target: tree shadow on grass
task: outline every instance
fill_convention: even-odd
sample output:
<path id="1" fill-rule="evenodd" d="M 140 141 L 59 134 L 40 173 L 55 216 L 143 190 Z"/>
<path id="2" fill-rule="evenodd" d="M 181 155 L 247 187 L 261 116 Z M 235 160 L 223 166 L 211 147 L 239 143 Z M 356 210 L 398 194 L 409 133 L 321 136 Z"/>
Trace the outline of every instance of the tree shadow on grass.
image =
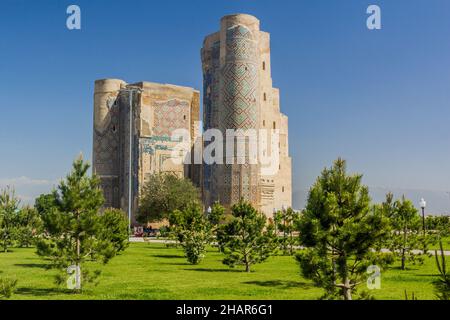
<path id="1" fill-rule="evenodd" d="M 208 272 L 231 272 L 231 273 L 235 272 L 240 273 L 244 273 L 244 271 L 243 270 L 233 269 L 228 269 L 224 268 L 220 269 L 202 268 L 192 268 L 190 269 L 184 269 L 182 270 L 191 271 Z"/>
<path id="2" fill-rule="evenodd" d="M 162 262 L 158 264 L 167 265 L 183 266 L 191 265 L 190 263 L 186 262 Z"/>
<path id="3" fill-rule="evenodd" d="M 182 256 L 173 254 L 173 255 L 171 254 L 167 254 L 169 255 L 151 255 L 152 257 L 161 258 L 166 258 L 170 259 L 177 258 L 185 258 Z"/>
<path id="4" fill-rule="evenodd" d="M 50 264 L 42 263 L 20 263 L 18 264 L 14 264 L 14 266 L 28 268 L 39 268 L 46 269 L 46 270 L 51 268 L 51 266 Z"/>
<path id="5" fill-rule="evenodd" d="M 299 281 L 279 280 L 269 280 L 265 281 L 251 281 L 243 282 L 244 284 L 248 284 L 261 286 L 266 287 L 276 287 L 282 289 L 296 288 L 309 289 L 313 287 L 313 285 L 308 283 Z"/>
<path id="6" fill-rule="evenodd" d="M 66 289 L 56 288 L 32 288 L 20 287 L 15 290 L 15 294 L 25 295 L 34 296 L 51 296 L 61 294 L 69 294 L 74 292 Z"/>
<path id="7" fill-rule="evenodd" d="M 401 266 L 392 266 L 388 268 L 391 270 L 402 271 L 402 272 L 407 271 L 415 271 L 420 270 L 420 266 L 416 265 L 412 265 L 410 266 L 406 266 L 406 267 L 403 271 L 401 268 Z"/>

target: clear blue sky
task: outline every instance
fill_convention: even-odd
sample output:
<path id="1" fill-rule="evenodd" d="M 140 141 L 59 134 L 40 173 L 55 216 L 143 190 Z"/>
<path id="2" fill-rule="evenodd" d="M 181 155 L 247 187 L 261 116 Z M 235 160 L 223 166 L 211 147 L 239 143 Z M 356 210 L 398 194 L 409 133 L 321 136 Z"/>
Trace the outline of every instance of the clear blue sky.
<path id="1" fill-rule="evenodd" d="M 290 151 L 293 158 L 293 178 L 296 207 L 303 206 L 304 194 L 321 170 L 339 156 L 347 158 L 350 171 L 364 173 L 364 182 L 375 189 L 417 190 L 413 197 L 432 192 L 438 195 L 434 211 L 450 211 L 450 198 L 445 193 L 450 187 L 450 0 L 409 0 L 383 1 L 379 0 L 239 1 L 91 1 L 40 1 L 2 0 L 0 10 L 0 146 L 0 184 L 15 183 L 24 199 L 50 188 L 46 183 L 54 181 L 65 175 L 76 155 L 82 150 L 86 158 L 91 159 L 93 86 L 94 79 L 112 77 L 131 82 L 145 80 L 202 88 L 200 50 L 204 36 L 218 30 L 220 17 L 236 12 L 253 14 L 261 20 L 261 29 L 271 33 L 272 47 L 272 74 L 274 85 L 281 89 L 281 108 L 290 118 Z M 82 30 L 70 32 L 66 27 L 66 9 L 69 4 L 80 5 L 82 13 Z M 366 8 L 371 4 L 380 5 L 382 12 L 382 31 L 369 31 L 366 27 Z"/>

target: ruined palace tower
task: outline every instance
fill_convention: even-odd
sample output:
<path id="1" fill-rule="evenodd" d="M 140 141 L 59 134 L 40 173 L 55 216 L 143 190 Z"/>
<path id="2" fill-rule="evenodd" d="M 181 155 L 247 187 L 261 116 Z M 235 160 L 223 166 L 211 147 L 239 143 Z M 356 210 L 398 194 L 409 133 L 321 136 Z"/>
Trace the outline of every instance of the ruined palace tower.
<path id="1" fill-rule="evenodd" d="M 222 18 L 220 31 L 206 37 L 201 51 L 203 70 L 204 130 L 215 128 L 221 131 L 225 141 L 226 129 L 238 129 L 249 130 L 270 129 L 279 130 L 279 140 L 268 137 L 268 147 L 261 151 L 263 155 L 269 155 L 272 151 L 278 153 L 278 157 L 272 153 L 273 159 L 278 159 L 276 163 L 277 170 L 267 173 L 261 163 L 250 162 L 249 145 L 257 142 L 249 141 L 245 147 L 245 163 L 225 163 L 225 146 L 223 164 L 204 164 L 203 169 L 203 194 L 205 206 L 209 206 L 217 200 L 228 208 L 242 198 L 250 202 L 270 217 L 275 210 L 291 206 L 292 199 L 291 180 L 291 159 L 288 152 L 288 121 L 286 116 L 280 112 L 279 101 L 279 90 L 272 87 L 270 56 L 270 37 L 268 33 L 260 31 L 258 18 L 244 14 L 227 15 Z M 276 142 L 278 148 L 273 148 Z"/>
<path id="2" fill-rule="evenodd" d="M 178 129 L 184 129 L 189 132 L 191 141 L 195 141 L 199 133 L 195 125 L 199 120 L 199 92 L 191 88 L 172 85 L 145 82 L 141 82 L 130 85 L 121 80 L 113 79 L 104 79 L 95 81 L 94 104 L 93 168 L 93 172 L 99 176 L 105 199 L 105 207 L 122 208 L 126 213 L 128 209 L 129 194 L 130 152 L 130 98 L 128 89 L 133 88 L 138 90 L 132 97 L 132 124 L 131 137 L 132 163 L 131 167 L 132 183 L 132 213 L 136 212 L 139 193 L 148 176 L 154 173 L 169 172 L 192 179 L 194 183 L 199 184 L 200 172 L 192 165 L 178 164 L 172 161 L 174 146 L 178 144 L 179 140 L 173 142 L 172 133 Z"/>
<path id="3" fill-rule="evenodd" d="M 105 207 L 120 208 L 127 212 L 131 201 L 131 211 L 134 216 L 138 207 L 139 194 L 148 177 L 154 173 L 167 172 L 190 178 L 195 185 L 201 188 L 205 210 L 217 200 L 228 209 L 242 198 L 248 201 L 271 218 L 273 211 L 291 206 L 292 198 L 291 177 L 291 160 L 288 149 L 288 117 L 280 112 L 279 90 L 272 86 L 270 54 L 270 35 L 259 29 L 259 19 L 243 13 L 222 17 L 220 31 L 206 37 L 201 52 L 203 72 L 203 151 L 204 157 L 210 150 L 215 161 L 208 161 L 196 152 L 190 152 L 191 162 L 173 162 L 179 151 L 180 140 L 172 135 L 182 129 L 188 137 L 189 145 L 184 145 L 188 149 L 202 149 L 202 141 L 198 126 L 199 116 L 199 92 L 191 88 L 172 85 L 143 82 L 129 84 L 119 79 L 104 79 L 95 81 L 94 104 L 93 172 L 100 177 L 105 199 Z M 228 138 L 229 131 L 244 133 L 244 137 L 234 136 L 231 143 Z M 134 91 L 130 107 L 130 89 Z M 265 144 L 260 140 L 264 134 Z M 216 148 L 210 148 L 214 141 Z M 233 161 L 229 162 L 230 153 Z"/>

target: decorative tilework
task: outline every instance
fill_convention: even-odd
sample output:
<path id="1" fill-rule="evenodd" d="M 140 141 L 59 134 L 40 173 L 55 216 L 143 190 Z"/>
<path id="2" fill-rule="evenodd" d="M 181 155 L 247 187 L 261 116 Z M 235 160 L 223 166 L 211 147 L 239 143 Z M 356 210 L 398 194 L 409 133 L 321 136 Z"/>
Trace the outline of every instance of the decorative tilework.
<path id="1" fill-rule="evenodd" d="M 252 129 L 257 127 L 257 89 L 258 81 L 257 77 L 256 44 L 252 39 L 252 34 L 245 26 L 237 25 L 228 29 L 226 42 L 227 50 L 226 63 L 222 71 L 222 75 L 224 80 L 223 91 L 223 99 L 224 115 L 223 122 L 227 129 L 235 128 L 236 129 Z"/>
<path id="2" fill-rule="evenodd" d="M 209 47 L 204 48 L 202 57 L 204 77 L 204 121 L 205 129 L 212 128 L 219 128 L 224 134 L 226 129 L 258 129 L 258 89 L 259 83 L 258 74 L 259 58 L 257 50 L 257 44 L 252 33 L 245 25 L 234 25 L 225 31 L 225 43 L 215 42 Z M 237 202 L 242 198 L 250 201 L 258 206 L 258 165 L 252 165 L 224 164 L 220 165 L 204 166 L 204 186 L 207 195 L 206 202 L 220 198 L 220 202 L 228 207 Z M 225 51 L 220 50 L 221 46 L 225 47 Z"/>
<path id="3" fill-rule="evenodd" d="M 190 112 L 189 108 L 190 104 L 188 101 L 181 100 L 177 99 L 172 99 L 167 101 L 156 101 L 153 103 L 154 111 L 154 126 L 153 131 L 155 135 L 162 136 L 171 136 L 174 130 L 182 128 L 190 128 L 188 116 Z"/>

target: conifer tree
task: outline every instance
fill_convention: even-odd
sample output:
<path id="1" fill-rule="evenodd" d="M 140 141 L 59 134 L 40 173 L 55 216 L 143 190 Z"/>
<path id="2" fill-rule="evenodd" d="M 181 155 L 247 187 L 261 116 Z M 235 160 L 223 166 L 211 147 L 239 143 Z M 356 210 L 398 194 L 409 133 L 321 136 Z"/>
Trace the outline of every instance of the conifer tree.
<path id="1" fill-rule="evenodd" d="M 8 278 L 4 277 L 0 277 L 0 300 L 7 299 L 11 297 L 15 290 L 17 285 L 17 279 Z"/>
<path id="2" fill-rule="evenodd" d="M 208 221 L 214 230 L 216 230 L 221 222 L 223 222 L 223 221 L 225 217 L 225 209 L 219 202 L 215 202 L 212 206 L 211 208 L 211 212 L 208 213 L 207 216 Z"/>
<path id="3" fill-rule="evenodd" d="M 16 232 L 17 220 L 19 209 L 19 205 L 20 201 L 15 195 L 14 189 L 8 187 L 0 192 L 0 247 L 3 252 L 7 252 L 9 247 L 13 244 L 14 237 Z"/>
<path id="4" fill-rule="evenodd" d="M 265 215 L 258 211 L 249 203 L 242 200 L 240 202 L 232 206 L 231 211 L 233 217 L 231 221 L 220 228 L 218 238 L 220 247 L 225 255 L 223 263 L 232 267 L 239 265 L 243 265 L 246 272 L 250 272 L 252 265 L 263 262 L 273 253 L 276 248 L 276 239 L 273 224 L 266 224 L 267 220 Z"/>
<path id="5" fill-rule="evenodd" d="M 307 247 L 295 256 L 300 264 L 302 274 L 308 279 L 312 279 L 317 286 L 322 287 L 325 291 L 323 298 L 338 298 L 348 300 L 353 300 L 358 284 L 365 282 L 367 267 L 371 265 L 383 266 L 384 260 L 383 254 L 372 250 L 375 244 L 386 235 L 387 220 L 380 215 L 378 210 L 374 210 L 370 205 L 370 199 L 367 187 L 361 184 L 362 175 L 347 175 L 346 170 L 346 162 L 338 158 L 330 169 L 325 168 L 310 190 L 306 207 L 299 221 L 300 245 Z"/>
<path id="6" fill-rule="evenodd" d="M 18 211 L 16 219 L 16 226 L 14 236 L 15 243 L 20 247 L 28 247 L 34 244 L 37 238 L 42 232 L 42 221 L 37 210 L 35 208 L 26 206 Z"/>
<path id="7" fill-rule="evenodd" d="M 387 242 L 388 247 L 394 255 L 395 255 L 401 260 L 401 269 L 405 270 L 408 261 L 414 264 L 417 263 L 423 263 L 423 255 L 414 251 L 418 249 L 423 245 L 425 239 L 421 231 L 421 221 L 417 210 L 409 199 L 408 201 L 403 195 L 402 200 L 397 200 L 393 205 L 391 213 L 389 217 L 391 230 L 390 236 Z"/>
<path id="8" fill-rule="evenodd" d="M 220 252 L 222 250 L 219 244 L 218 236 L 218 231 L 220 227 L 220 224 L 224 222 L 225 220 L 225 209 L 219 202 L 215 202 L 212 207 L 210 211 L 210 212 L 207 213 L 207 219 L 210 225 L 211 229 L 211 237 L 212 245 L 217 245 L 217 246 Z"/>
<path id="9" fill-rule="evenodd" d="M 282 232 L 282 237 L 279 241 L 284 254 L 287 255 L 293 255 L 295 246 L 298 242 L 298 238 L 294 237 L 294 232 L 296 229 L 299 219 L 299 213 L 295 212 L 291 207 L 286 209 L 277 211 L 274 216 L 275 224 L 277 231 Z"/>
<path id="10" fill-rule="evenodd" d="M 212 237 L 211 234 L 211 226 L 202 210 L 200 205 L 196 202 L 194 202 L 182 211 L 176 209 L 170 216 L 171 226 L 174 230 L 183 248 L 186 257 L 189 263 L 194 264 L 198 264 L 205 257 L 207 245 L 210 243 Z"/>
<path id="11" fill-rule="evenodd" d="M 8 187 L 0 192 L 0 244 L 2 251 L 6 253 L 12 244 L 16 233 L 17 217 L 19 209 L 19 201 L 15 194 L 14 190 Z M 7 299 L 11 297 L 17 285 L 17 280 L 7 277 L 0 277 L 0 300 Z"/>
<path id="12" fill-rule="evenodd" d="M 101 215 L 99 220 L 100 224 L 99 239 L 112 245 L 115 252 L 116 253 L 123 251 L 128 247 L 129 243 L 128 216 L 127 218 L 126 213 L 119 209 L 111 208 L 107 208 Z"/>
<path id="13" fill-rule="evenodd" d="M 101 261 L 105 263 L 115 255 L 116 250 L 109 240 L 103 237 L 99 212 L 104 200 L 101 189 L 99 188 L 100 182 L 96 176 L 89 177 L 88 172 L 89 166 L 81 157 L 73 163 L 72 172 L 63 180 L 52 194 L 53 200 L 48 197 L 40 197 L 47 200 L 42 214 L 46 236 L 37 243 L 37 254 L 51 258 L 53 266 L 61 270 L 75 270 L 74 290 L 81 291 L 81 282 L 93 282 L 101 272 L 97 269 L 93 273 L 84 267 L 85 261 Z M 63 283 L 66 277 L 61 274 L 57 277 L 57 283 Z"/>

